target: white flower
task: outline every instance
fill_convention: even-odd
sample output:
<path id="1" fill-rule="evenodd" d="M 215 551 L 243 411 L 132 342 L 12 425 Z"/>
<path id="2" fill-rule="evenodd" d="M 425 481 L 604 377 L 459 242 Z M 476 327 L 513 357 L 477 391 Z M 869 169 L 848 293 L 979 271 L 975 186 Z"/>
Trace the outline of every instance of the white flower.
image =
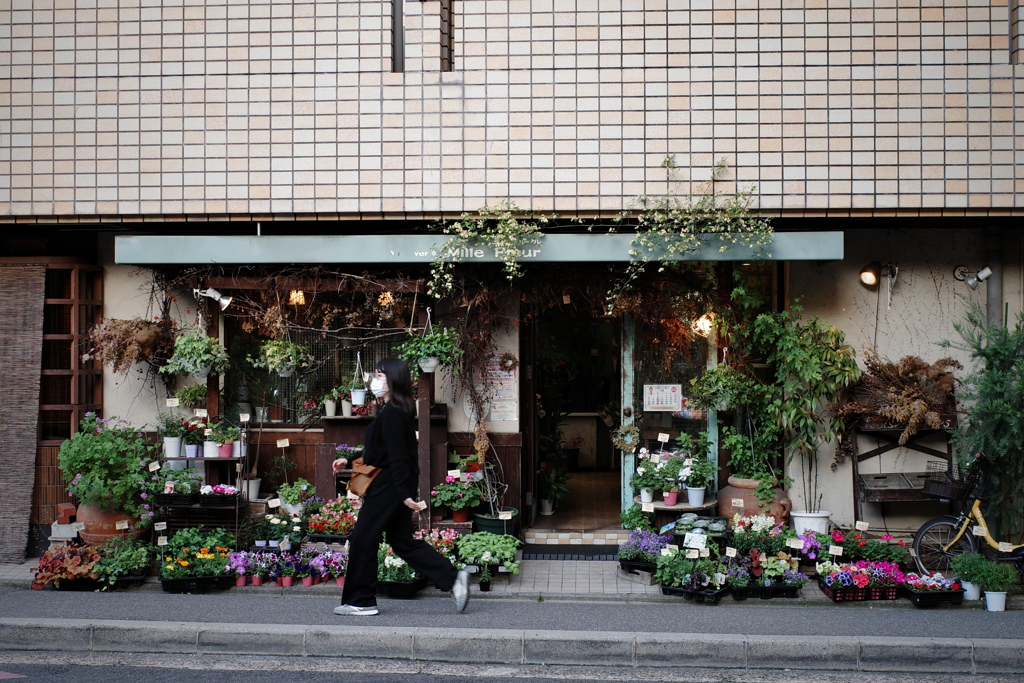
<path id="1" fill-rule="evenodd" d="M 492 555 L 490 551 L 485 551 L 481 557 L 481 561 L 488 564 L 493 562 L 495 558 Z"/>
<path id="2" fill-rule="evenodd" d="M 293 526 L 293 530 L 299 532 L 297 531 L 301 531 L 301 527 L 299 526 Z"/>
<path id="3" fill-rule="evenodd" d="M 272 514 L 268 514 L 264 516 L 267 520 L 271 520 L 275 519 L 275 516 Z"/>
<path id="4" fill-rule="evenodd" d="M 270 518 L 270 523 L 273 524 L 277 525 L 282 523 L 282 521 L 276 518 L 272 518 L 271 520 Z"/>

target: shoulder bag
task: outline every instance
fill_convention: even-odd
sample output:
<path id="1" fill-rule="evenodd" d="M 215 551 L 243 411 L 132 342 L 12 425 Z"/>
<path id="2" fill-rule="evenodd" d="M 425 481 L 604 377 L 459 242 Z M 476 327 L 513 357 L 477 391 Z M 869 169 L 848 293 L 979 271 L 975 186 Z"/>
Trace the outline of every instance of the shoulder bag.
<path id="1" fill-rule="evenodd" d="M 348 490 L 361 497 L 365 497 L 373 481 L 380 472 L 381 468 L 365 464 L 363 458 L 360 457 L 353 460 L 349 465 L 352 470 L 352 474 L 348 486 Z"/>

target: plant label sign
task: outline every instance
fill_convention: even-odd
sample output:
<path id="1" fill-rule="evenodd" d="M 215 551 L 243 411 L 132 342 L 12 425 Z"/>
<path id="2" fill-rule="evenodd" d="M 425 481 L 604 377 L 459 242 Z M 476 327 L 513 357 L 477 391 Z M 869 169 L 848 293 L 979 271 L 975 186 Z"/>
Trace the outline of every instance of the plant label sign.
<path id="1" fill-rule="evenodd" d="M 278 439 L 276 442 L 276 446 L 279 448 L 286 448 L 290 446 L 290 442 L 288 438 L 284 439 Z"/>
<path id="2" fill-rule="evenodd" d="M 647 513 L 654 513 L 655 511 L 654 502 L 650 503 L 641 503 L 641 508 L 642 512 Z"/>
<path id="3" fill-rule="evenodd" d="M 697 559 L 699 556 L 699 549 L 688 549 L 686 552 L 686 557 L 689 559 Z"/>
<path id="4" fill-rule="evenodd" d="M 735 508 L 743 509 L 745 506 L 744 499 L 740 498 L 732 498 L 731 501 L 731 506 Z"/>
<path id="5" fill-rule="evenodd" d="M 684 535 L 684 546 L 688 548 L 705 548 L 707 543 L 707 536 L 703 534 L 696 534 L 689 532 Z"/>
<path id="6" fill-rule="evenodd" d="M 195 417 L 203 418 L 208 417 L 208 410 L 204 408 L 195 408 L 194 413 Z"/>
<path id="7" fill-rule="evenodd" d="M 728 557 L 735 557 L 737 556 L 737 552 L 736 548 L 732 547 L 726 547 L 725 550 L 725 555 Z"/>
<path id="8" fill-rule="evenodd" d="M 700 557 L 710 557 L 710 551 L 707 547 L 699 549 L 699 553 Z"/>
<path id="9" fill-rule="evenodd" d="M 204 431 L 204 436 L 211 436 L 213 430 L 210 428 L 205 428 Z"/>
<path id="10" fill-rule="evenodd" d="M 787 547 L 798 550 L 803 550 L 803 541 L 798 538 L 789 538 L 786 542 Z"/>
<path id="11" fill-rule="evenodd" d="M 1006 542 L 998 542 L 998 551 L 1002 553 L 1008 553 L 1013 551 L 1013 544 Z"/>
<path id="12" fill-rule="evenodd" d="M 154 530 L 157 531 L 162 531 L 167 529 L 167 522 L 158 522 L 154 524 Z"/>
<path id="13" fill-rule="evenodd" d="M 168 543 L 168 537 L 166 536 L 158 536 L 157 541 L 157 545 L 160 546 L 166 546 Z"/>
<path id="14" fill-rule="evenodd" d="M 452 477 L 456 480 L 460 480 L 461 473 L 459 469 L 447 470 L 447 476 Z"/>
<path id="15" fill-rule="evenodd" d="M 671 550 L 676 552 L 680 550 L 679 546 L 676 544 L 669 544 L 665 547 Z"/>
<path id="16" fill-rule="evenodd" d="M 274 498 L 267 501 L 268 508 L 280 508 L 280 499 Z"/>
<path id="17" fill-rule="evenodd" d="M 505 511 L 500 511 L 498 515 L 499 520 L 512 520 L 512 512 L 507 510 Z"/>
<path id="18" fill-rule="evenodd" d="M 842 546 L 830 545 L 828 548 L 828 554 L 835 556 L 842 556 L 844 552 L 844 548 Z"/>
<path id="19" fill-rule="evenodd" d="M 240 413 L 239 416 L 239 421 L 243 423 L 246 423 L 250 421 L 250 414 L 248 413 Z"/>
<path id="20" fill-rule="evenodd" d="M 148 469 L 150 472 L 154 472 L 160 469 L 160 465 L 159 461 L 154 461 L 149 464 Z"/>
<path id="21" fill-rule="evenodd" d="M 860 531 L 866 531 L 870 528 L 870 524 L 865 521 L 859 521 L 855 524 L 855 528 Z"/>
<path id="22" fill-rule="evenodd" d="M 178 398 L 166 398 L 166 407 L 178 407 L 180 403 Z"/>
<path id="23" fill-rule="evenodd" d="M 670 435 L 667 433 L 659 433 L 657 439 L 660 443 L 667 443 L 670 439 Z"/>
<path id="24" fill-rule="evenodd" d="M 129 528 L 129 524 L 127 520 L 120 520 L 115 523 L 115 528 L 118 530 L 126 530 Z"/>

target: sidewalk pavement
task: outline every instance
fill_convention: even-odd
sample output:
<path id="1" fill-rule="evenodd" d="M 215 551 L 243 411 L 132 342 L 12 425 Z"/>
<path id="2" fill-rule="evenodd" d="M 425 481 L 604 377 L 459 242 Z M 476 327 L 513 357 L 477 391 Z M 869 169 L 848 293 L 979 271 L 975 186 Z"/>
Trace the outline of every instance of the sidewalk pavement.
<path id="1" fill-rule="evenodd" d="M 437 619 L 437 601 L 450 599 L 434 589 L 425 589 L 413 605 L 381 600 L 382 614 L 391 618 L 359 618 L 359 623 L 319 614 L 340 597 L 341 589 L 330 582 L 309 588 L 244 587 L 201 598 L 163 594 L 156 580 L 113 596 L 50 592 L 22 596 L 31 616 L 0 615 L 0 651 L 223 654 L 260 654 L 301 657 L 347 656 L 444 662 L 607 666 L 833 670 L 938 673 L 1019 673 L 1024 670 L 1024 598 L 1010 599 L 1007 614 L 987 614 L 976 605 L 918 611 L 907 599 L 883 603 L 831 603 L 812 583 L 795 599 L 733 601 L 727 596 L 717 608 L 659 594 L 659 588 L 622 573 L 614 561 L 523 560 L 521 576 L 495 579 L 493 593 L 482 595 L 474 585 L 472 606 L 508 600 L 519 604 L 475 619 L 476 628 L 460 628 L 455 618 Z M 28 588 L 35 560 L 21 565 L 0 565 L 0 594 Z M 777 622 L 781 619 L 802 622 L 812 634 L 767 632 L 754 624 Z M 643 612 L 647 603 L 653 620 L 670 613 L 672 624 L 645 620 L 642 625 L 610 615 Z M 535 617 L 539 610 L 554 610 L 541 603 L 558 603 L 563 613 L 580 617 L 556 622 Z M 187 609 L 172 616 L 166 605 L 191 601 Z M 717 618 L 738 632 L 724 632 L 711 626 Z M 382 625 L 382 621 L 409 624 L 419 616 L 424 625 Z M 416 615 L 415 603 L 436 607 Z M 97 600 L 107 602 L 111 609 L 96 611 Z M 220 609 L 193 609 L 198 605 L 219 604 Z M 159 617 L 186 617 L 185 621 L 159 621 Z M 251 614 L 264 621 L 244 624 Z"/>

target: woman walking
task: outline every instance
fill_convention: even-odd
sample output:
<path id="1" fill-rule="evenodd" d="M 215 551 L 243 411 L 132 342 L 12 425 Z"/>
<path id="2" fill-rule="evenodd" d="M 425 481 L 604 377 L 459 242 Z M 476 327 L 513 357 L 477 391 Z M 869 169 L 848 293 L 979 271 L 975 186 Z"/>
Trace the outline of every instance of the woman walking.
<path id="1" fill-rule="evenodd" d="M 414 418 L 415 412 L 409 368 L 405 362 L 397 359 L 385 359 L 377 364 L 370 388 L 373 395 L 385 401 L 377 416 L 367 427 L 363 457 L 365 464 L 380 467 L 381 471 L 370 485 L 349 540 L 349 561 L 341 605 L 334 609 L 335 614 L 369 616 L 378 614 L 376 599 L 377 555 L 383 532 L 396 554 L 442 590 L 451 592 L 459 612 L 464 611 L 469 599 L 468 572 L 456 570 L 452 564 L 424 541 L 413 539 L 412 511 L 421 509 L 416 501 L 419 471 Z M 334 460 L 335 473 L 348 464 L 347 458 Z"/>

